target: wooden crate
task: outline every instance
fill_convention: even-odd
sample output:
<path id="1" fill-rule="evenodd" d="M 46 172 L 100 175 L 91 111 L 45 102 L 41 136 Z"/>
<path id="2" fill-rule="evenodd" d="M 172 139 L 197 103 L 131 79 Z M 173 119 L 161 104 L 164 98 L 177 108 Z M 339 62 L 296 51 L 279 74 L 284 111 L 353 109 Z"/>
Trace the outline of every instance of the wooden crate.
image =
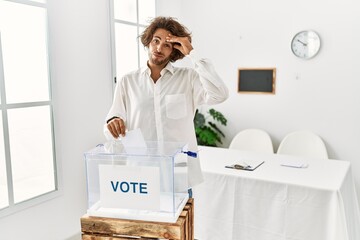
<path id="1" fill-rule="evenodd" d="M 194 199 L 192 198 L 188 200 L 176 223 L 153 222 L 151 221 L 130 220 L 110 218 L 96 217 L 85 215 L 81 218 L 82 240 L 118 240 L 141 239 L 147 239 L 158 238 L 176 240 L 194 240 Z"/>

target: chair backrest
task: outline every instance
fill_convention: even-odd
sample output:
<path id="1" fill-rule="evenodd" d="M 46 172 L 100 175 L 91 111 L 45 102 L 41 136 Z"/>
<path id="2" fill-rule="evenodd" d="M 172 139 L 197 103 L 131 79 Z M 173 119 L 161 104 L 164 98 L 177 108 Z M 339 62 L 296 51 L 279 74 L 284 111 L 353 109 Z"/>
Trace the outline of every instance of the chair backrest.
<path id="1" fill-rule="evenodd" d="M 236 149 L 248 151 L 252 151 L 264 153 L 274 153 L 274 151 L 272 141 L 268 133 L 262 130 L 258 129 L 247 129 L 240 131 L 233 139 L 230 144 L 229 148 L 232 149 Z"/>
<path id="2" fill-rule="evenodd" d="M 328 159 L 327 149 L 323 141 L 319 136 L 314 133 L 310 131 L 297 131 L 290 133 L 284 137 L 279 146 L 277 153 L 280 154 L 292 155 L 299 156 L 315 158 L 324 159 Z"/>

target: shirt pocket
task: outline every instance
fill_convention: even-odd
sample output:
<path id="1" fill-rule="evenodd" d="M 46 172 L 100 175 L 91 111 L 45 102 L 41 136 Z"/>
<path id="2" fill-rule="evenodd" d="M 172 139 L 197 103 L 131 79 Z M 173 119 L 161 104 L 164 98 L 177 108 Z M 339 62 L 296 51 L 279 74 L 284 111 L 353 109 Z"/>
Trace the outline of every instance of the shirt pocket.
<path id="1" fill-rule="evenodd" d="M 186 103 L 186 99 L 185 94 L 176 94 L 172 95 L 169 95 L 165 96 L 166 112 L 166 116 L 171 119 L 178 119 L 186 117 L 187 108 Z"/>

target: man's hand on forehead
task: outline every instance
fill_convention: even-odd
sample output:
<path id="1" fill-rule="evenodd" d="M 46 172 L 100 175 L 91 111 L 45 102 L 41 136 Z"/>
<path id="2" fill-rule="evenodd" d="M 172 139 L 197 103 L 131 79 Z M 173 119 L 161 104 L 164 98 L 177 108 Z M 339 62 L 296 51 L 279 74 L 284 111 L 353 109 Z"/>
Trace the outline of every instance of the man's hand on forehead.
<path id="1" fill-rule="evenodd" d="M 174 48 L 179 50 L 180 51 L 185 55 L 188 55 L 191 51 L 193 48 L 190 41 L 188 37 L 180 37 L 170 34 L 168 34 L 167 38 L 166 36 L 166 41 L 172 43 Z"/>

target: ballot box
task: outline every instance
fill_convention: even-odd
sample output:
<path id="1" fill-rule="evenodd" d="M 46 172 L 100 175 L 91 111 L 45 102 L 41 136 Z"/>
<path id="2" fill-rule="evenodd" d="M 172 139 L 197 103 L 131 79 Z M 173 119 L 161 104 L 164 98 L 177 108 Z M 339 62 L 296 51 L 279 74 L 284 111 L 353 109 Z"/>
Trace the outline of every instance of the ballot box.
<path id="1" fill-rule="evenodd" d="M 187 159 L 189 154 L 186 144 L 177 142 L 145 142 L 145 146 L 139 147 L 126 147 L 119 141 L 114 141 L 101 144 L 85 153 L 88 206 L 87 215 L 92 216 L 125 219 L 175 223 L 188 200 L 187 181 Z"/>

